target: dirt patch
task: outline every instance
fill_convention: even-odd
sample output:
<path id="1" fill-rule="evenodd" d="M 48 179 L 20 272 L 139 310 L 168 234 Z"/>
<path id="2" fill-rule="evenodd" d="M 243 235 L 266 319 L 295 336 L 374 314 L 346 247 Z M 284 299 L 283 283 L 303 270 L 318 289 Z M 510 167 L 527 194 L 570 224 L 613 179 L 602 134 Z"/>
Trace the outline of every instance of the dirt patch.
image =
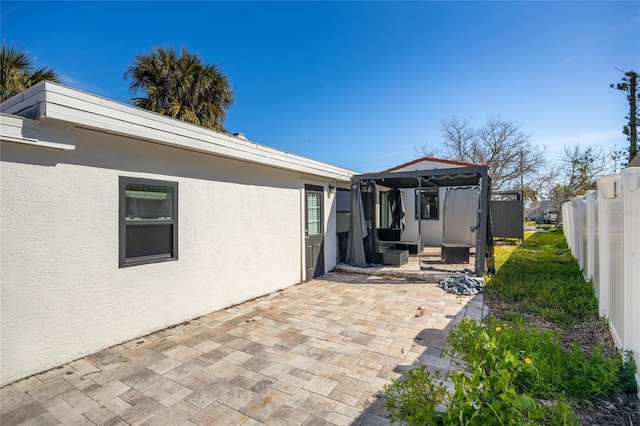
<path id="1" fill-rule="evenodd" d="M 609 357 L 615 355 L 616 351 L 616 347 L 606 322 L 603 319 L 595 318 L 571 327 L 561 329 L 562 339 L 561 343 L 563 348 L 568 351 L 577 346 L 585 353 L 591 355 L 596 348 L 599 348 L 602 354 Z"/>
<path id="2" fill-rule="evenodd" d="M 574 405 L 575 420 L 582 425 L 632 426 L 636 425 L 640 425 L 640 402 L 635 394 L 620 394 L 608 399 L 588 400 L 577 401 Z"/>

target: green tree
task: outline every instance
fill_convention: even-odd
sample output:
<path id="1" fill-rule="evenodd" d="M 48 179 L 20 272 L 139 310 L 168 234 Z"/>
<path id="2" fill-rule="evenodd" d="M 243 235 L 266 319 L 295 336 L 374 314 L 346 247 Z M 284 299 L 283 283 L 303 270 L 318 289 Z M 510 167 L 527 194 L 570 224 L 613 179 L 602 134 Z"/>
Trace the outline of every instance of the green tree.
<path id="1" fill-rule="evenodd" d="M 234 93 L 227 78 L 215 64 L 205 65 L 198 54 L 189 53 L 185 47 L 178 55 L 174 49 L 159 47 L 144 55 L 138 54 L 131 65 L 124 74 L 124 78 L 131 78 L 130 89 L 131 95 L 143 91 L 143 97 L 133 98 L 134 104 L 139 107 L 225 133 L 223 123 L 227 111 L 234 102 Z"/>
<path id="2" fill-rule="evenodd" d="M 1 102 L 25 90 L 41 81 L 48 80 L 54 82 L 61 82 L 59 77 L 55 71 L 47 67 L 34 68 L 31 60 L 25 51 L 21 51 L 13 46 L 9 46 L 3 41 L 0 53 L 0 80 Z"/>
<path id="3" fill-rule="evenodd" d="M 640 94 L 637 90 L 637 86 L 638 74 L 633 71 L 624 72 L 622 82 L 615 84 L 610 84 L 611 87 L 624 92 L 626 94 L 629 105 L 629 114 L 625 117 L 629 123 L 623 126 L 623 134 L 625 134 L 629 143 L 629 153 L 628 160 L 631 161 L 637 154 L 637 130 L 640 123 L 640 112 L 638 109 L 637 105 L 640 100 Z"/>

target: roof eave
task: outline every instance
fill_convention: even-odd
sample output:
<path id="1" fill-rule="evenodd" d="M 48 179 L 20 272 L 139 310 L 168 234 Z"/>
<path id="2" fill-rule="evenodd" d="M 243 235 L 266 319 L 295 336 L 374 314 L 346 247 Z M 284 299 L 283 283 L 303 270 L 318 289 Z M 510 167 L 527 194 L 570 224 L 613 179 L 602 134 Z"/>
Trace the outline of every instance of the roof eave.
<path id="1" fill-rule="evenodd" d="M 72 123 L 78 127 L 116 134 L 179 148 L 297 172 L 347 182 L 355 172 L 303 157 L 253 142 L 241 139 L 115 101 L 47 81 L 38 84 L 0 104 L 0 111 L 33 119 L 40 119 L 44 118 Z"/>

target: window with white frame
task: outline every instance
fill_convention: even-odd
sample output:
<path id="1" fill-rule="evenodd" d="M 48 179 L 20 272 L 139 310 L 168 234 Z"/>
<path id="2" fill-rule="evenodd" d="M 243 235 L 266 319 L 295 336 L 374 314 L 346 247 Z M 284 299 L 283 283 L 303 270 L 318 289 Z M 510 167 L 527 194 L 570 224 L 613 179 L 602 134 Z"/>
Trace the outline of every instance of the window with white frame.
<path id="1" fill-rule="evenodd" d="M 317 192 L 307 192 L 307 230 L 309 236 L 320 235 L 322 234 L 321 217 L 322 212 L 321 207 L 321 194 Z"/>
<path id="2" fill-rule="evenodd" d="M 119 258 L 119 266 L 123 267 L 178 259 L 177 240 L 178 182 L 172 182 L 126 177 L 120 177 L 119 186 L 120 197 L 119 220 L 120 247 Z"/>
<path id="3" fill-rule="evenodd" d="M 424 188 L 415 190 L 415 220 L 439 220 L 439 188 Z"/>

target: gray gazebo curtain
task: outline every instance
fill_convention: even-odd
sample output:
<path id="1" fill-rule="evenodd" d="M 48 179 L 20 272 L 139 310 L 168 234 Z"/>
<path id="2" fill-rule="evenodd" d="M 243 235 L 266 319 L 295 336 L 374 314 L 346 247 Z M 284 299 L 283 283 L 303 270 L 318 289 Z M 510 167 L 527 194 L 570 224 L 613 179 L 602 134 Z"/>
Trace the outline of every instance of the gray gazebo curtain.
<path id="1" fill-rule="evenodd" d="M 478 227 L 478 220 L 479 188 L 475 187 L 449 187 L 446 191 L 442 216 L 443 222 L 443 231 L 442 242 L 447 243 L 457 243 L 466 244 L 472 246 L 476 246 L 476 234 L 475 232 Z"/>
<path id="2" fill-rule="evenodd" d="M 346 258 L 346 263 L 354 266 L 365 267 L 367 266 L 364 248 L 364 238 L 368 236 L 367 226 L 362 199 L 361 189 L 359 183 L 354 183 L 351 187 L 351 212 L 349 226 L 349 233 Z"/>
<path id="3" fill-rule="evenodd" d="M 388 191 L 388 196 L 389 204 L 391 215 L 391 221 L 390 228 L 398 228 L 404 231 L 405 227 L 405 212 L 403 200 L 402 195 L 402 190 L 395 188 Z"/>

